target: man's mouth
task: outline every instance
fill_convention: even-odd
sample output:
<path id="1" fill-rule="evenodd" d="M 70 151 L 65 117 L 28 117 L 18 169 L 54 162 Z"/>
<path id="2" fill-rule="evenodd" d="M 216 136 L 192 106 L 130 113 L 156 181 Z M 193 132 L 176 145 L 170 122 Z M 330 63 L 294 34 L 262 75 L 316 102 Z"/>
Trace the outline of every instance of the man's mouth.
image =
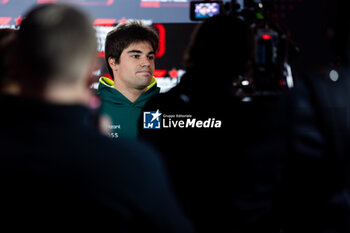
<path id="1" fill-rule="evenodd" d="M 152 75 L 152 72 L 149 70 L 142 70 L 135 72 L 138 73 L 146 73 L 150 75 Z"/>

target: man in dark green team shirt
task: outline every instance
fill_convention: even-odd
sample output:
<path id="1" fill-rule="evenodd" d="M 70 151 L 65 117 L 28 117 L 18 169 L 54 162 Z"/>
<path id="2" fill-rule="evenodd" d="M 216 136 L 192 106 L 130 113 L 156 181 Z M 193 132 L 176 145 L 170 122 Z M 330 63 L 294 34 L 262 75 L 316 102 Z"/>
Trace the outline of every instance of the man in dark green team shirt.
<path id="1" fill-rule="evenodd" d="M 118 138 L 137 139 L 138 135 L 138 121 L 142 114 L 142 109 L 148 100 L 160 92 L 153 74 L 155 68 L 155 64 L 154 60 L 159 41 L 158 35 L 152 28 L 145 25 L 138 21 L 119 24 L 115 29 L 108 33 L 105 46 L 105 58 L 109 72 L 113 80 L 101 76 L 98 90 L 98 94 L 102 99 L 101 113 L 110 117 L 111 121 L 110 128 L 112 138 Z"/>

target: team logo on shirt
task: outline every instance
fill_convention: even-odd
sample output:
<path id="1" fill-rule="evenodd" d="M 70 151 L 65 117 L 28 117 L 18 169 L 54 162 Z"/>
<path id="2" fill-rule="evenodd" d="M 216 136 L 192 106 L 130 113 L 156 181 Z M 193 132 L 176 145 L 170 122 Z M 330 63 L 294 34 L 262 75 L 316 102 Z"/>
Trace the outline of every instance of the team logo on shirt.
<path id="1" fill-rule="evenodd" d="M 155 111 L 147 111 L 143 112 L 143 128 L 146 129 L 160 129 L 161 127 L 161 117 L 162 113 L 159 112 L 159 110 Z"/>

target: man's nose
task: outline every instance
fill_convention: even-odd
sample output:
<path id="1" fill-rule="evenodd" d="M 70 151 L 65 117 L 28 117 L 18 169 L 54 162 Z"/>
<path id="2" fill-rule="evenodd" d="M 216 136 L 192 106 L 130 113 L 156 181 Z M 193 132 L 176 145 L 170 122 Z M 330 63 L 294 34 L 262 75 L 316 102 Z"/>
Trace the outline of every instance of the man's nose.
<path id="1" fill-rule="evenodd" d="M 151 64 L 151 63 L 147 56 L 143 57 L 142 56 L 141 62 L 141 66 L 150 66 Z"/>

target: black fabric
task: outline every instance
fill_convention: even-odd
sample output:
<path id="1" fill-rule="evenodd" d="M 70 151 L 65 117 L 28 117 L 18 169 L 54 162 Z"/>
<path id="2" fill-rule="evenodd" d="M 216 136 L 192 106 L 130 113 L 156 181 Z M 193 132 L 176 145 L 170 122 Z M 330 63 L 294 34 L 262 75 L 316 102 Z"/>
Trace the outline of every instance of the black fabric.
<path id="1" fill-rule="evenodd" d="M 247 183 L 255 178 L 253 171 L 258 166 L 268 165 L 268 160 L 261 159 L 255 163 L 255 168 L 246 158 L 246 149 L 254 145 L 261 137 L 264 131 L 263 119 L 269 110 L 268 101 L 258 99 L 248 103 L 244 103 L 236 98 L 229 90 L 216 85 L 213 78 L 213 83 L 200 84 L 190 82 L 193 74 L 196 79 L 202 76 L 188 72 L 182 79 L 180 84 L 166 93 L 161 94 L 147 104 L 143 110 L 148 111 L 158 111 L 162 113 L 162 119 L 169 120 L 163 115 L 191 115 L 191 119 L 199 119 L 204 121 L 210 119 L 220 120 L 222 124 L 220 128 L 198 128 L 194 127 L 151 129 L 141 129 L 140 135 L 158 148 L 167 164 L 176 192 L 184 206 L 186 212 L 194 222 L 199 232 L 258 232 L 266 223 L 266 206 L 271 199 L 267 200 L 261 197 L 252 200 L 252 193 L 263 196 L 267 190 L 251 190 Z M 175 116 L 172 120 L 179 120 Z"/>
<path id="2" fill-rule="evenodd" d="M 6 96 L 0 96 L 1 111 L 0 120 L 0 210 L 1 214 L 0 223 L 0 229 L 50 232 L 57 231 L 86 231 L 104 232 L 108 231 L 121 232 L 193 232 L 192 226 L 184 216 L 171 192 L 163 166 L 157 155 L 150 147 L 142 143 L 125 141 L 116 142 L 108 138 L 98 134 L 88 109 L 82 106 L 65 106 L 25 100 L 16 97 Z"/>
<path id="3" fill-rule="evenodd" d="M 350 201 L 349 197 L 350 181 L 349 140 L 350 86 L 348 69 L 337 70 L 340 78 L 336 81 L 332 81 L 329 76 L 329 71 L 319 74 L 307 74 L 291 94 L 289 108 L 291 115 L 289 121 L 291 125 L 288 155 L 280 196 L 280 216 L 282 220 L 282 225 L 285 232 L 350 232 Z"/>

